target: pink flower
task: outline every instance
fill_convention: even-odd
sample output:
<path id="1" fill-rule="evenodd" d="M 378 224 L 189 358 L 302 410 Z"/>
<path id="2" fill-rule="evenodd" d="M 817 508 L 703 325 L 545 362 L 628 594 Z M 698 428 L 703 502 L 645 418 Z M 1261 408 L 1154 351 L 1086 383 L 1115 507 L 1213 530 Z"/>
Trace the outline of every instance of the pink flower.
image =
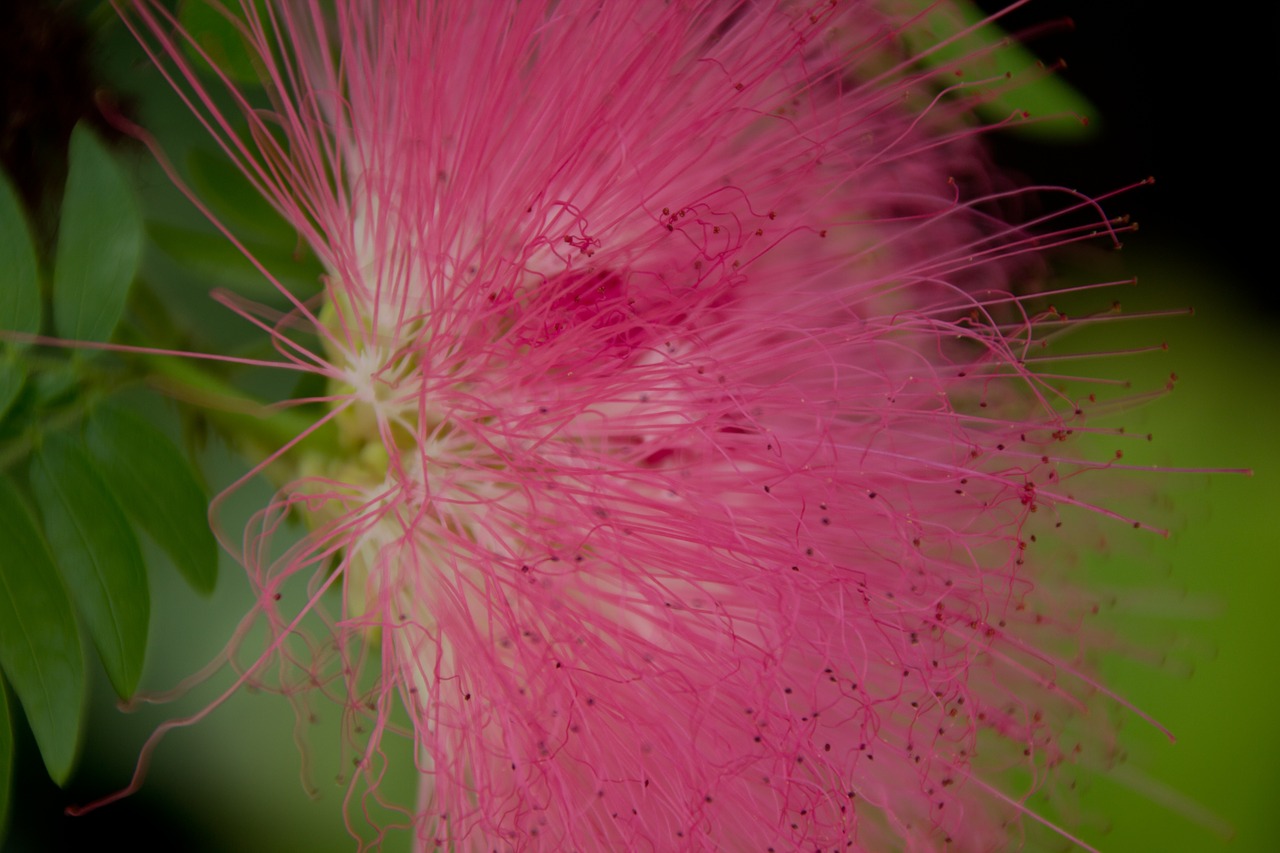
<path id="1" fill-rule="evenodd" d="M 403 706 L 422 786 L 411 820 L 421 849 L 664 850 L 999 849 L 1040 817 L 1021 804 L 1063 764 L 1107 738 L 1080 714 L 1101 690 L 1090 674 L 1089 596 L 1045 591 L 1055 555 L 1036 539 L 1056 532 L 1059 506 L 1089 504 L 1062 482 L 1095 465 L 1061 459 L 1056 449 L 1083 423 L 1080 406 L 1027 367 L 1063 318 L 1031 301 L 1042 249 L 1109 228 L 1090 202 L 1067 194 L 1063 226 L 1007 224 L 1002 215 L 1023 194 L 988 169 L 959 77 L 923 70 L 898 39 L 899 21 L 872 2 L 475 3 L 339 0 L 330 18 L 319 3 L 283 0 L 245 15 L 274 107 L 224 115 L 200 85 L 160 5 L 141 2 L 129 17 L 227 151 L 309 243 L 329 270 L 322 304 L 299 302 L 283 319 L 228 301 L 275 339 L 283 360 L 327 379 L 332 445 L 281 450 L 297 476 L 249 532 L 243 556 L 272 639 L 244 679 L 264 683 L 273 660 L 285 664 L 277 689 L 335 691 L 359 726 L 357 784 L 373 789 Z M 313 533 L 278 559 L 268 557 L 272 534 L 288 511 L 307 518 Z M 326 612 L 333 636 L 296 642 L 302 613 Z"/>

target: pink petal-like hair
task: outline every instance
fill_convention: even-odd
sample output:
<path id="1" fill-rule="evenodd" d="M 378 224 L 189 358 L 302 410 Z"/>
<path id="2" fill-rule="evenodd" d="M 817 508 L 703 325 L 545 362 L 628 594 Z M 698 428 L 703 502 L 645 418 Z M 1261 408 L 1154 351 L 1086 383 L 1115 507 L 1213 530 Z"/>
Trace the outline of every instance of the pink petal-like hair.
<path id="1" fill-rule="evenodd" d="M 327 378 L 329 414 L 349 454 L 300 472 L 247 531 L 240 553 L 260 599 L 228 657 L 245 660 L 240 681 L 288 692 L 305 715 L 313 692 L 333 695 L 349 709 L 355 754 L 352 801 L 371 803 L 393 740 L 406 737 L 422 775 L 419 801 L 403 809 L 423 850 L 996 850 L 1044 818 L 1025 804 L 1066 763 L 1111 749 L 1110 717 L 1094 706 L 1121 703 L 1092 676 L 1091 661 L 1111 643 L 1090 596 L 1062 583 L 1052 544 L 1097 518 L 1140 523 L 1096 504 L 1080 475 L 1117 464 L 1072 456 L 1091 403 L 1037 367 L 1072 323 L 1039 297 L 1046 249 L 1123 231 L 1089 198 L 1049 188 L 1020 188 L 991 170 L 970 110 L 1004 82 L 972 79 L 911 54 L 901 33 L 916 22 L 871 2 L 455 2 L 278 0 L 229 13 L 258 53 L 270 109 L 223 79 L 237 109 L 224 111 L 188 58 L 200 49 L 157 2 L 129 5 L 124 16 L 227 154 L 312 247 L 329 271 L 322 307 L 297 299 L 283 318 L 228 296 L 224 301 L 274 338 L 284 364 Z M 308 517 L 313 533 L 281 556 L 271 547 L 285 515 Z M 257 623 L 270 628 L 265 650 L 240 646 Z M 303 616 L 322 612 L 329 634 L 303 632 Z"/>

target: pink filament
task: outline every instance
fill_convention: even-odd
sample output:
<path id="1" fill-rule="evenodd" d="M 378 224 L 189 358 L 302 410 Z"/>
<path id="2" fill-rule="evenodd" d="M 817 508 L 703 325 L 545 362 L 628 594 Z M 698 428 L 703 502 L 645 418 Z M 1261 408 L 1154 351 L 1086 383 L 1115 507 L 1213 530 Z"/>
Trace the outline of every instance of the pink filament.
<path id="1" fill-rule="evenodd" d="M 463 850 L 1000 849 L 1056 766 L 1107 744 L 1109 734 L 1065 729 L 1105 692 L 1089 672 L 1088 596 L 1045 599 L 1036 585 L 1054 561 L 1028 544 L 1053 532 L 1059 506 L 1081 506 L 1129 523 L 1074 489 L 1077 475 L 1109 464 L 1059 456 L 1055 446 L 1085 425 L 1082 404 L 1030 370 L 1063 318 L 1032 306 L 1045 248 L 1124 231 L 1078 194 L 1027 224 L 1007 221 L 1008 210 L 1049 191 L 1013 189 L 989 169 L 968 114 L 973 90 L 921 69 L 881 2 L 471 3 L 339 0 L 331 19 L 317 0 L 244 7 L 245 36 L 258 48 L 274 109 L 222 113 L 184 57 L 186 40 L 159 3 L 136 3 L 125 16 L 217 141 L 325 261 L 332 323 L 298 300 L 290 316 L 269 319 L 225 300 L 274 337 L 289 366 L 353 384 L 329 397 L 342 416 L 381 399 L 368 440 L 383 443 L 390 462 L 377 484 L 317 476 L 286 489 L 246 535 L 243 556 L 273 638 L 242 677 L 298 696 L 306 688 L 332 694 L 373 730 L 357 749 L 367 785 L 397 704 L 407 709 L 423 787 L 411 817 L 419 847 Z M 300 637 L 299 615 L 332 606 L 320 593 L 336 579 L 365 601 L 328 615 L 332 637 Z M 266 557 L 280 520 L 293 506 L 325 521 L 280 560 Z M 351 379 L 334 353 L 374 353 L 374 363 Z M 278 598 L 293 576 L 311 580 L 301 605 Z M 298 326 L 317 334 L 326 350 L 308 352 Z M 1019 767 L 1033 782 L 1016 792 L 1006 782 Z"/>

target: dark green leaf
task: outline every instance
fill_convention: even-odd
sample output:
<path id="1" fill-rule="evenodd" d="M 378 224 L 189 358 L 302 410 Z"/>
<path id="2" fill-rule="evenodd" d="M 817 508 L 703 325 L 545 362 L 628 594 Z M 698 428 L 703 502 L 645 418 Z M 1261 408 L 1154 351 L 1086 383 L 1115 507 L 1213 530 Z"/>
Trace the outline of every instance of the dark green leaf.
<path id="1" fill-rule="evenodd" d="M 291 246 L 298 241 L 297 231 L 266 200 L 239 169 L 225 157 L 195 149 L 187 159 L 192 186 L 217 218 L 225 224 L 250 230 L 266 244 L 277 246 Z"/>
<path id="2" fill-rule="evenodd" d="M 27 369 L 24 363 L 14 357 L 11 350 L 0 356 L 0 421 L 3 421 L 24 386 L 27 375 Z"/>
<path id="3" fill-rule="evenodd" d="M 69 171 L 62 209 L 54 273 L 53 299 L 54 325 L 59 336 L 75 340 L 108 341 L 123 312 L 129 289 L 139 264 L 144 230 L 139 207 L 125 174 L 93 132 L 81 122 L 72 132 L 69 151 Z"/>
<path id="4" fill-rule="evenodd" d="M 199 47 L 199 51 L 189 44 L 184 44 L 187 53 L 197 68 L 217 76 L 209 66 L 209 60 L 234 83 L 253 84 L 260 80 L 259 68 L 261 64 L 255 50 L 250 46 L 237 26 L 221 10 L 204 0 L 183 0 L 179 8 L 178 17 L 183 30 L 193 35 Z M 233 4 L 228 4 L 228 10 L 240 17 Z"/>
<path id="5" fill-rule="evenodd" d="M 79 388 L 81 381 L 81 374 L 76 365 L 70 363 L 45 365 L 28 377 L 34 395 L 41 407 L 47 410 L 66 402 Z"/>
<path id="6" fill-rule="evenodd" d="M 7 477 L 0 476 L 0 538 L 5 544 L 0 550 L 0 663 L 20 701 L 51 778 L 61 785 L 68 779 L 75 757 L 85 688 L 85 672 L 78 631 L 71 606 L 36 523 L 22 495 Z"/>
<path id="7" fill-rule="evenodd" d="M 262 273 L 232 244 L 222 236 L 168 225 L 158 222 L 148 222 L 147 229 L 156 244 L 168 255 L 189 270 L 206 276 L 220 285 L 256 298 L 279 298 L 279 292 Z M 306 297 L 318 292 L 323 269 L 312 256 L 295 257 L 291 251 L 272 244 L 245 241 L 245 248 L 292 293 Z"/>
<path id="8" fill-rule="evenodd" d="M 191 586 L 204 595 L 212 592 L 216 581 L 218 548 L 207 518 L 208 500 L 189 462 L 177 447 L 159 430 L 137 415 L 122 409 L 104 406 L 95 410 L 89 419 L 86 436 L 88 446 L 109 487 L 130 518 L 151 536 L 170 557 Z"/>
<path id="9" fill-rule="evenodd" d="M 80 444 L 64 433 L 47 437 L 32 466 L 32 485 L 44 520 L 50 548 L 72 598 L 85 623 L 114 689 L 124 699 L 135 691 L 143 665 L 149 621 L 149 593 L 142 553 L 127 519 Z"/>
<path id="10" fill-rule="evenodd" d="M 0 329 L 35 334 L 40 331 L 41 300 L 37 255 L 21 201 L 7 177 L 0 170 L 0 277 Z"/>
<path id="11" fill-rule="evenodd" d="M 7 822 L 7 814 L 10 798 L 13 761 L 13 742 L 11 716 L 8 707 L 7 694 L 2 681 L 0 681 L 0 845 L 3 844 Z"/>

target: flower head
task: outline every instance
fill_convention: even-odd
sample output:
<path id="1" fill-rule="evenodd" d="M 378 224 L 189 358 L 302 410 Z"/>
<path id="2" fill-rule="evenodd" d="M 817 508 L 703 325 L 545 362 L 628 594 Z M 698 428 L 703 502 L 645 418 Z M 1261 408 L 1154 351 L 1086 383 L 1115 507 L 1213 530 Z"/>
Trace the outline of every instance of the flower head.
<path id="1" fill-rule="evenodd" d="M 411 821 L 425 849 L 996 849 L 1030 812 L 1020 803 L 1089 741 L 1066 721 L 1100 689 L 1087 671 L 1086 596 L 1042 597 L 1051 559 L 1030 545 L 1061 522 L 1058 507 L 1088 504 L 1063 482 L 1094 465 L 1063 460 L 1053 449 L 1082 424 L 1081 406 L 1027 367 L 1063 318 L 1031 307 L 1042 247 L 1110 229 L 1091 201 L 1066 194 L 1063 214 L 1091 213 L 1088 225 L 1008 224 L 1002 214 L 1021 193 L 990 171 L 968 114 L 968 81 L 919 65 L 898 36 L 904 17 L 875 2 L 464 2 L 278 2 L 242 10 L 273 105 L 226 116 L 204 92 L 159 6 L 140 2 L 130 14 L 225 149 L 322 259 L 328 271 L 321 303 L 298 301 L 284 319 L 232 304 L 271 335 L 288 364 L 324 377 L 328 444 L 283 448 L 297 475 L 251 530 L 243 556 L 273 638 L 251 675 L 282 654 L 321 687 L 338 678 L 352 715 L 372 722 L 357 759 L 375 786 L 382 739 L 403 709 L 423 781 Z M 269 556 L 271 535 L 289 510 L 307 519 L 312 533 L 281 557 Z M 300 613 L 328 612 L 334 640 L 296 655 Z M 311 578 L 310 596 L 281 594 L 296 576 Z M 341 604 L 320 593 L 341 585 Z"/>

